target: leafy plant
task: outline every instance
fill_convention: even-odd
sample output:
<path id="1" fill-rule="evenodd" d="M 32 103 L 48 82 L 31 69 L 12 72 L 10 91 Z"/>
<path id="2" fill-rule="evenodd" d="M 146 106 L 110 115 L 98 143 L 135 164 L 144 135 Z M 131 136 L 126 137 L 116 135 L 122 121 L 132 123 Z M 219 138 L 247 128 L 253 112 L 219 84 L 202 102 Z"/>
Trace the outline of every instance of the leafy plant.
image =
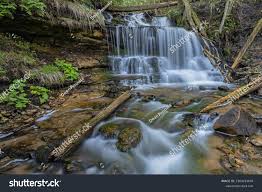
<path id="1" fill-rule="evenodd" d="M 32 96 L 33 95 L 37 95 L 39 98 L 40 104 L 42 104 L 48 101 L 49 97 L 49 92 L 51 91 L 43 87 L 37 86 L 31 86 L 30 88 Z"/>
<path id="2" fill-rule="evenodd" d="M 59 69 L 63 71 L 65 76 L 67 80 L 69 80 L 73 81 L 78 79 L 79 78 L 79 74 L 78 69 L 72 66 L 72 64 L 64 60 L 62 60 L 56 59 L 55 64 L 55 65 L 59 67 Z"/>
<path id="3" fill-rule="evenodd" d="M 13 1 L 12 3 L 11 0 L 1 0 L 0 3 L 0 18 L 3 17 L 12 17 L 12 13 L 16 10 L 16 5 Z"/>
<path id="4" fill-rule="evenodd" d="M 11 84 L 7 92 L 8 92 L 6 96 L 3 100 L 0 101 L 6 103 L 10 105 L 14 105 L 17 109 L 22 109 L 26 107 L 29 102 L 29 98 L 28 100 L 27 95 L 25 92 L 24 87 L 26 86 L 25 84 L 25 80 L 14 80 L 13 84 Z"/>
<path id="5" fill-rule="evenodd" d="M 20 5 L 21 9 L 27 13 L 29 15 L 33 15 L 31 14 L 36 13 L 38 15 L 43 16 L 44 14 L 44 13 L 46 6 L 42 1 L 43 0 L 21 0 L 21 4 Z"/>

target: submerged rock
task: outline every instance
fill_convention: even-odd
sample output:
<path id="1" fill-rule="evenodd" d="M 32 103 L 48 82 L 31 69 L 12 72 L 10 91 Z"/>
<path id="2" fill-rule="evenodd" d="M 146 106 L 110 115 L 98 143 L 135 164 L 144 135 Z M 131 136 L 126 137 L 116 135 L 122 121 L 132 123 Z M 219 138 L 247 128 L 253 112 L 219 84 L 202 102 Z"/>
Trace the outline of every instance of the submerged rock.
<path id="1" fill-rule="evenodd" d="M 258 127 L 254 118 L 246 111 L 240 107 L 238 106 L 237 106 L 230 109 L 218 118 L 214 125 L 214 129 L 230 134 L 239 135 L 244 135 L 248 136 L 252 135 L 258 131 Z"/>
<path id="2" fill-rule="evenodd" d="M 140 129 L 135 127 L 129 127 L 124 129 L 119 133 L 118 138 L 118 143 L 117 141 L 116 146 L 120 151 L 125 152 L 129 151 L 131 148 L 135 148 L 140 142 L 142 138 L 142 134 Z"/>

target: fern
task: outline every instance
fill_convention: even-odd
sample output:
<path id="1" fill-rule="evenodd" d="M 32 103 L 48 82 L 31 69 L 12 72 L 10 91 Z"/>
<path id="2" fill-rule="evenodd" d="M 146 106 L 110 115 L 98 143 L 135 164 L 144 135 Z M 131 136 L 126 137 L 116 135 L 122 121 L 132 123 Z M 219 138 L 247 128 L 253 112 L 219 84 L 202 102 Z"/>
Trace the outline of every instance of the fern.
<path id="1" fill-rule="evenodd" d="M 11 18 L 13 17 L 12 13 L 16 10 L 16 5 L 15 3 L 10 1 L 11 0 L 1 0 L 0 3 L 0 18 L 3 17 L 11 17 Z"/>
<path id="2" fill-rule="evenodd" d="M 44 13 L 46 6 L 42 1 L 43 0 L 21 0 L 21 4 L 20 5 L 21 9 L 27 13 L 29 15 L 33 15 L 31 14 L 36 13 L 38 15 L 43 16 L 44 14 Z"/>

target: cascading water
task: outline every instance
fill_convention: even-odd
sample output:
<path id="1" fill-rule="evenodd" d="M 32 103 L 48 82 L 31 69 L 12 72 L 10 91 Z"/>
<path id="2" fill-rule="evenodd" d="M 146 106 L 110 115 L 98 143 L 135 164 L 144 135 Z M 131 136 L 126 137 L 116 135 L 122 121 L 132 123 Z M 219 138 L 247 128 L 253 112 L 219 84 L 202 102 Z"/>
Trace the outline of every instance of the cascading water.
<path id="1" fill-rule="evenodd" d="M 194 102 L 180 111 L 175 112 L 171 112 L 167 110 L 151 122 L 147 119 L 150 114 L 155 114 L 169 106 L 158 101 L 144 102 L 140 99 L 135 99 L 125 107 L 124 113 L 118 114 L 109 120 L 104 122 L 97 126 L 91 138 L 87 139 L 83 146 L 76 154 L 80 154 L 82 160 L 86 161 L 90 165 L 86 169 L 86 174 L 113 174 L 117 173 L 132 174 L 174 174 L 197 173 L 208 173 L 198 161 L 208 152 L 207 141 L 207 136 L 213 133 L 212 125 L 215 119 L 205 115 L 193 116 L 195 115 L 186 111 L 201 104 L 201 102 Z M 112 51 L 109 57 L 112 70 L 115 75 L 124 77 L 123 83 L 134 85 L 138 85 L 153 84 L 157 85 L 166 84 L 195 84 L 199 85 L 206 84 L 214 84 L 223 80 L 219 72 L 215 70 L 208 59 L 203 56 L 201 45 L 196 35 L 182 28 L 172 26 L 171 22 L 165 17 L 156 17 L 148 19 L 142 14 L 124 16 L 127 24 L 108 28 L 109 40 L 112 45 Z M 117 149 L 117 138 L 105 138 L 99 131 L 102 126 L 112 126 L 116 125 L 124 129 L 128 127 L 134 127 L 139 128 L 142 134 L 142 139 L 138 146 L 125 153 Z M 198 130 L 196 136 L 187 146 L 181 147 L 174 156 L 171 153 L 173 149 L 178 149 L 178 144 L 182 140 L 181 135 L 187 126 L 182 123 L 187 115 L 193 115 L 191 129 Z M 176 86 L 175 90 L 171 85 L 171 88 L 165 88 L 168 94 L 179 93 L 176 97 L 181 98 L 187 93 L 192 95 L 199 94 L 191 90 L 185 93 Z M 157 86 L 156 90 L 161 89 L 161 86 Z M 181 41 L 184 37 L 185 41 Z M 201 98 L 201 94 L 197 97 Z"/>
<path id="2" fill-rule="evenodd" d="M 109 37 L 109 41 L 112 45 L 112 52 L 109 57 L 112 70 L 116 75 L 126 76 L 128 80 L 124 82 L 131 84 L 160 83 L 205 83 L 219 81 L 223 80 L 219 72 L 212 66 L 210 62 L 203 54 L 201 45 L 197 36 L 195 33 L 187 31 L 183 28 L 177 27 L 173 27 L 170 21 L 165 17 L 155 17 L 152 19 L 148 19 L 142 14 L 131 15 L 125 16 L 126 25 L 121 25 L 108 28 Z M 131 80 L 133 75 L 135 80 Z"/>

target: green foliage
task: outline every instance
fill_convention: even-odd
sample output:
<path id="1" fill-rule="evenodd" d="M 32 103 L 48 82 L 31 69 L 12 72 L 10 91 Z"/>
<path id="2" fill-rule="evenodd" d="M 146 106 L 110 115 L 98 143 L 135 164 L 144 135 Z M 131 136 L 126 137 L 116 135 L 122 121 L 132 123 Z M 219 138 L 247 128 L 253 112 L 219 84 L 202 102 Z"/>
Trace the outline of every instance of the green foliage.
<path id="1" fill-rule="evenodd" d="M 18 1 L 6 0 L 1 0 L 0 5 L 0 18 L 3 17 L 13 17 L 13 13 L 19 8 L 23 11 L 29 15 L 31 15 L 34 13 L 38 15 L 43 16 L 45 11 L 46 6 L 45 3 L 44 4 L 42 0 L 22 0 Z"/>
<path id="2" fill-rule="evenodd" d="M 33 15 L 31 14 L 36 13 L 38 15 L 43 16 L 44 14 L 44 13 L 46 6 L 42 1 L 43 0 L 21 0 L 21 4 L 20 5 L 21 9 L 27 13 L 29 15 Z"/>
<path id="3" fill-rule="evenodd" d="M 51 91 L 43 87 L 37 86 L 31 86 L 30 89 L 31 90 L 31 94 L 36 95 L 39 97 L 40 104 L 42 104 L 48 101 L 49 97 L 49 92 Z"/>
<path id="4" fill-rule="evenodd" d="M 25 80 L 15 80 L 10 86 L 7 92 L 7 94 L 4 98 L 4 99 L 0 101 L 0 103 L 3 102 L 14 106 L 18 109 L 22 109 L 26 107 L 29 102 L 29 99 L 27 98 L 27 94 L 26 94 L 24 89 L 26 85 L 25 84 Z"/>
<path id="5" fill-rule="evenodd" d="M 236 20 L 233 16 L 229 16 L 225 21 L 225 26 L 224 24 L 225 32 L 230 33 L 237 29 L 239 25 L 238 24 Z"/>
<path id="6" fill-rule="evenodd" d="M 56 73 L 60 71 L 59 67 L 54 65 L 47 65 L 43 66 L 40 70 L 40 72 L 41 72 L 45 74 L 51 74 Z"/>
<path id="7" fill-rule="evenodd" d="M 59 69 L 63 71 L 65 76 L 67 80 L 69 80 L 73 81 L 78 79 L 79 78 L 79 74 L 78 69 L 72 66 L 72 64 L 64 60 L 62 60 L 56 59 L 55 63 L 54 63 L 58 68 L 59 66 Z"/>
<path id="8" fill-rule="evenodd" d="M 183 8 L 180 7 L 182 6 L 178 6 L 178 7 L 173 8 L 168 11 L 167 13 L 168 17 L 172 19 L 173 20 L 175 20 L 176 25 L 179 26 L 183 24 Z"/>
<path id="9" fill-rule="evenodd" d="M 5 69 L 3 69 L 0 65 L 0 77 L 5 75 L 6 73 Z"/>
<path id="10" fill-rule="evenodd" d="M 16 10 L 16 4 L 10 0 L 1 0 L 0 3 L 0 18 L 3 17 L 12 17 L 12 13 Z"/>

